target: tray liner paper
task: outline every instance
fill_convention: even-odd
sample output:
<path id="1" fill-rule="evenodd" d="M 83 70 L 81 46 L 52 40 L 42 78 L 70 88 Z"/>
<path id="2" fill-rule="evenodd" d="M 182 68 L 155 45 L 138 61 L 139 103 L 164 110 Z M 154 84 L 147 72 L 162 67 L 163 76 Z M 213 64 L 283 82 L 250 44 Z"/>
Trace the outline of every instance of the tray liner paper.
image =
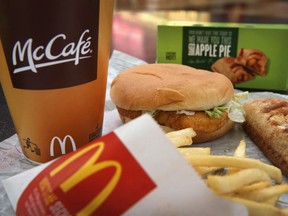
<path id="1" fill-rule="evenodd" d="M 213 194 L 194 170 L 182 157 L 174 146 L 166 137 L 162 131 L 150 116 L 144 115 L 127 124 L 73 152 L 46 164 L 41 165 L 12 177 L 2 182 L 13 207 L 18 215 L 143 215 L 199 215 L 248 215 L 246 208 L 242 205 L 231 202 Z"/>

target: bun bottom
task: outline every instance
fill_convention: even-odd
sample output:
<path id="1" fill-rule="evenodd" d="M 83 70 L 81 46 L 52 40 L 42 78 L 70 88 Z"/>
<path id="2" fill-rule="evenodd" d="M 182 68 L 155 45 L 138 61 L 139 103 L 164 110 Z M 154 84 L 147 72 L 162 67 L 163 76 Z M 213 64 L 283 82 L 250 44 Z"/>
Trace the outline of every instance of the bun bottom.
<path id="1" fill-rule="evenodd" d="M 216 119 L 209 116 L 203 112 L 197 112 L 193 115 L 178 114 L 174 111 L 158 111 L 155 113 L 153 113 L 153 117 L 164 130 L 166 132 L 170 131 L 183 129 L 191 127 L 193 128 L 197 135 L 193 139 L 193 143 L 202 143 L 214 140 L 224 135 L 230 131 L 234 127 L 234 122 L 229 119 L 227 113 L 224 113 L 221 117 Z M 121 120 L 124 123 L 128 122 L 136 118 L 141 115 L 142 115 L 142 111 L 137 111 L 121 109 L 122 108 L 117 107 L 118 112 Z"/>
<path id="2" fill-rule="evenodd" d="M 222 127 L 217 130 L 213 132 L 204 132 L 198 131 L 198 134 L 196 131 L 196 137 L 193 137 L 193 143 L 201 143 L 211 141 L 221 137 L 226 134 L 233 128 L 234 124 L 234 122 L 230 120 L 228 120 Z"/>

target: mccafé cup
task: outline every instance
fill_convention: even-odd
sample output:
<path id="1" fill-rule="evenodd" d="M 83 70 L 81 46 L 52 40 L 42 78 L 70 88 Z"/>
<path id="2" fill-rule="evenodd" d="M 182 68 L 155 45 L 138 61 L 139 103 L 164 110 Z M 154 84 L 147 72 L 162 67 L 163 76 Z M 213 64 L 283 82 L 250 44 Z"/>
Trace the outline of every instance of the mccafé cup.
<path id="1" fill-rule="evenodd" d="M 24 154 L 29 160 L 39 163 L 43 163 L 74 150 L 83 145 L 101 136 L 104 109 L 106 86 L 112 24 L 112 17 L 114 0 L 72 0 L 66 1 L 52 0 L 43 2 L 36 0 L 0 0 L 1 16 L 0 25 L 1 35 L 0 48 L 0 78 L 2 86 L 17 133 Z"/>

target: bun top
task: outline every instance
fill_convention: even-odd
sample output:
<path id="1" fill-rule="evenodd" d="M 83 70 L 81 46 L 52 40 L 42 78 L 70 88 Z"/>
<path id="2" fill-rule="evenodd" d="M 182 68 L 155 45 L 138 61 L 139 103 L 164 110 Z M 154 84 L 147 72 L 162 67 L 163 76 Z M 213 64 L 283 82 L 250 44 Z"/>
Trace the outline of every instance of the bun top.
<path id="1" fill-rule="evenodd" d="M 111 85 L 110 95 L 113 103 L 120 108 L 128 110 L 155 110 L 155 109 L 168 111 L 183 110 L 187 110 L 200 111 L 212 108 L 216 106 L 222 105 L 230 101 L 234 94 L 234 89 L 230 80 L 223 75 L 178 64 L 147 64 L 143 65 L 132 67 L 119 74 L 113 81 Z"/>

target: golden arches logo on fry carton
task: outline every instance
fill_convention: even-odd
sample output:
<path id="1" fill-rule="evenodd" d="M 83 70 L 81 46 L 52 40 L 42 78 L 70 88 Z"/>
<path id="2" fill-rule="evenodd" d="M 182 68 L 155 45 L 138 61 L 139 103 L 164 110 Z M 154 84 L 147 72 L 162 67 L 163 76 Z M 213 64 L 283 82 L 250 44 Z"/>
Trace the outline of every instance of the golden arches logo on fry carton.
<path id="1" fill-rule="evenodd" d="M 110 133 L 100 139 L 54 161 L 41 172 L 37 175 L 24 191 L 20 198 L 17 208 L 17 215 L 100 215 L 104 214 L 115 215 L 120 215 L 137 202 L 148 193 L 154 189 L 156 185 L 114 133 Z"/>

